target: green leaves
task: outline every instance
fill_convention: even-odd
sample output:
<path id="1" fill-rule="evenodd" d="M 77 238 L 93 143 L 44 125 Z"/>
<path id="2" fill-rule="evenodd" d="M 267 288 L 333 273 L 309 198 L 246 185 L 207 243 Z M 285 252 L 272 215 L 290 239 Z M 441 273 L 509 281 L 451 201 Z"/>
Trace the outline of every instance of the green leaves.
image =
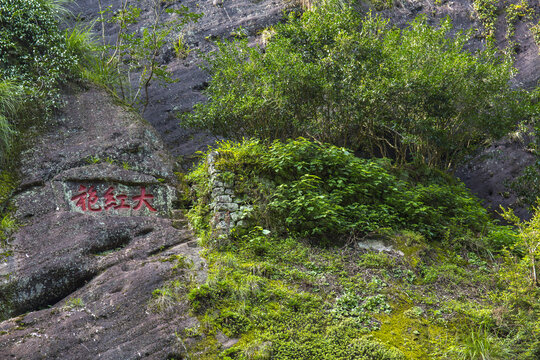
<path id="1" fill-rule="evenodd" d="M 423 174 L 418 170 L 411 171 L 425 182 L 416 184 L 405 171 L 392 166 L 387 159 L 369 160 L 359 158 L 346 149 L 312 142 L 301 138 L 284 142 L 276 141 L 268 146 L 256 141 L 247 141 L 238 144 L 227 142 L 217 149 L 219 155 L 216 165 L 220 172 L 233 179 L 238 198 L 245 198 L 245 205 L 254 207 L 250 220 L 278 235 L 293 235 L 319 243 L 343 241 L 352 235 L 363 236 L 383 228 L 399 230 L 409 229 L 422 234 L 428 238 L 442 240 L 450 231 L 456 236 L 470 232 L 481 233 L 489 222 L 486 212 L 462 184 L 435 174 Z M 197 188 L 209 191 L 205 185 L 208 178 L 191 176 L 197 183 Z M 202 166 L 192 174 L 199 174 L 205 171 Z M 200 201 L 204 202 L 205 196 L 201 190 Z"/>
<path id="2" fill-rule="evenodd" d="M 39 88 L 35 91 L 43 94 L 56 93 L 55 89 L 62 82 L 70 78 L 79 61 L 78 57 L 68 49 L 62 33 L 58 28 L 58 17 L 61 7 L 56 5 L 54 1 L 48 0 L 31 1 L 27 0 L 18 0 L 14 1 L 0 0 L 0 76 L 22 82 L 30 88 Z"/>
<path id="3" fill-rule="evenodd" d="M 60 104 L 59 88 L 62 83 L 79 77 L 80 73 L 79 67 L 85 54 L 81 32 L 63 32 L 58 29 L 58 21 L 65 13 L 61 1 L 51 0 L 0 0 L 0 165 L 5 166 L 10 159 L 17 128 L 24 120 L 35 121 L 35 117 L 44 118 Z"/>
<path id="4" fill-rule="evenodd" d="M 457 33 L 454 37 L 450 19 L 443 20 L 438 27 L 429 26 L 425 17 L 419 17 L 403 30 L 390 27 L 387 21 L 370 14 L 361 17 L 353 8 L 330 1 L 298 16 L 291 13 L 287 23 L 277 26 L 265 49 L 252 48 L 244 41 L 218 43 L 218 52 L 207 58 L 212 81 L 206 91 L 210 101 L 196 106 L 194 113 L 182 116 L 183 124 L 208 130 L 229 138 L 253 137 L 282 140 L 303 136 L 323 142 L 359 149 L 365 153 L 392 156 L 402 164 L 413 159 L 422 163 L 444 167 L 451 166 L 476 144 L 492 137 L 502 136 L 515 122 L 527 116 L 527 97 L 523 92 L 510 89 L 508 82 L 514 71 L 509 58 L 501 58 L 491 46 L 475 55 L 464 49 L 471 34 Z"/>

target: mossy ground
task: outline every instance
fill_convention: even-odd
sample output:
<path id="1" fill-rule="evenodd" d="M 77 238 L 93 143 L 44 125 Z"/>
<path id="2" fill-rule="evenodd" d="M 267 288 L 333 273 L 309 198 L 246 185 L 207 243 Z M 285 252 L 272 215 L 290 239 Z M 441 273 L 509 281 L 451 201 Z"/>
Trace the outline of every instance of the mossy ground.
<path id="1" fill-rule="evenodd" d="M 192 350 L 202 358 L 261 359 L 350 359 L 347 350 L 356 339 L 383 344 L 389 353 L 380 359 L 406 358 L 411 359 L 441 359 L 457 357 L 463 344 L 462 339 L 477 322 L 493 322 L 493 306 L 488 294 L 496 290 L 495 281 L 486 281 L 491 277 L 497 277 L 497 264 L 475 265 L 471 260 L 454 253 L 448 255 L 426 245 L 424 250 L 432 251 L 439 260 L 419 260 L 413 255 L 400 256 L 395 253 L 380 253 L 346 247 L 322 249 L 298 240 L 256 236 L 251 234 L 220 249 L 208 248 L 204 254 L 209 264 L 209 278 L 207 283 L 192 289 L 188 296 L 193 310 L 202 325 L 200 331 L 207 339 Z M 216 332 L 241 339 L 233 348 L 223 350 L 215 339 Z M 350 292 L 356 294 L 359 300 L 353 307 L 341 309 L 339 299 Z M 370 299 L 380 300 L 366 306 Z"/>

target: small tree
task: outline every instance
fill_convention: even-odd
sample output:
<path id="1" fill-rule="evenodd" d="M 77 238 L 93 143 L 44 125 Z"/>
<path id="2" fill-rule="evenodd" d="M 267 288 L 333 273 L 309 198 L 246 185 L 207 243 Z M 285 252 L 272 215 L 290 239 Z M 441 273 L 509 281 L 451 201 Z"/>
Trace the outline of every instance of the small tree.
<path id="1" fill-rule="evenodd" d="M 531 220 L 527 221 L 521 221 L 510 208 L 506 210 L 501 207 L 503 211 L 502 215 L 504 219 L 516 225 L 519 231 L 518 240 L 514 246 L 513 246 L 515 250 L 523 250 L 525 253 L 521 261 L 525 262 L 530 269 L 530 273 L 529 275 L 532 285 L 538 286 L 537 258 L 540 256 L 540 207 L 533 207 L 534 214 Z"/>
<path id="2" fill-rule="evenodd" d="M 180 32 L 183 26 L 192 21 L 197 21 L 202 15 L 189 12 L 187 7 L 183 6 L 179 8 L 168 7 L 165 1 L 159 0 L 144 0 L 151 12 L 149 22 L 146 27 L 132 27 L 140 22 L 140 17 L 143 9 L 135 5 L 133 0 L 122 0 L 120 8 L 113 11 L 112 6 L 103 9 L 101 0 L 98 0 L 100 11 L 102 46 L 101 57 L 93 70 L 97 73 L 98 81 L 105 84 L 125 102 L 133 106 L 137 104 L 141 106 L 141 112 L 144 112 L 149 103 L 149 88 L 152 82 L 170 83 L 175 81 L 168 70 L 166 64 L 161 64 L 158 59 L 159 54 L 169 42 L 171 35 Z M 113 23 L 119 26 L 119 30 L 114 44 L 107 44 L 105 37 L 105 23 Z"/>

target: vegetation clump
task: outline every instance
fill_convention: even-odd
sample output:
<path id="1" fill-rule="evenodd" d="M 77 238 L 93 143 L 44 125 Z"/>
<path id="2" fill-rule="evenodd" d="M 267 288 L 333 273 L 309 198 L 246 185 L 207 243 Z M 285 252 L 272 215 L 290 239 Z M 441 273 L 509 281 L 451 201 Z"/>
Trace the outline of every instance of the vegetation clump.
<path id="1" fill-rule="evenodd" d="M 381 228 L 404 229 L 416 231 L 430 239 L 439 238 L 449 231 L 481 233 L 488 223 L 488 217 L 485 211 L 463 185 L 444 177 L 440 173 L 424 168 L 432 178 L 421 182 L 414 181 L 413 166 L 408 170 L 394 167 L 385 159 L 361 159 L 345 148 L 319 144 L 300 138 L 283 143 L 279 141 L 266 145 L 258 141 L 246 141 L 240 144 L 224 143 L 218 151 L 221 155 L 216 164 L 217 169 L 229 175 L 235 186 L 240 197 L 244 197 L 254 209 L 255 221 L 278 233 L 286 231 L 299 237 L 316 241 L 333 241 L 353 236 L 360 237 L 377 231 Z M 203 163 L 191 177 L 196 180 L 197 174 L 205 171 Z M 206 202 L 204 194 L 199 194 L 199 202 Z"/>
<path id="2" fill-rule="evenodd" d="M 540 23 L 533 25 L 530 29 L 536 44 L 539 49 L 539 55 L 540 53 Z"/>
<path id="3" fill-rule="evenodd" d="M 497 6 L 499 2 L 498 0 L 473 0 L 473 7 L 478 15 L 481 22 L 484 27 L 485 35 L 487 39 L 494 40 L 495 32 L 495 25 L 497 18 Z"/>
<path id="4" fill-rule="evenodd" d="M 54 0 L 0 0 L 0 164 L 5 166 L 10 156 L 15 133 L 24 121 L 35 124 L 40 122 L 54 109 L 60 105 L 60 87 L 68 81 L 80 78 L 81 68 L 89 56 L 90 48 L 83 35 L 78 29 L 61 31 L 58 26 L 66 11 L 62 6 L 62 2 Z"/>
<path id="5" fill-rule="evenodd" d="M 209 130 L 229 138 L 255 137 L 274 140 L 302 136 L 363 151 L 368 154 L 389 156 L 403 163 L 413 159 L 430 165 L 451 166 L 476 145 L 490 138 L 502 136 L 518 121 L 527 116 L 526 92 L 510 89 L 509 81 L 514 72 L 511 59 L 500 57 L 495 48 L 489 45 L 477 54 L 472 54 L 464 49 L 471 34 L 450 35 L 453 26 L 447 18 L 436 27 L 429 26 L 424 17 L 419 17 L 403 30 L 390 26 L 386 20 L 371 14 L 362 16 L 350 6 L 327 1 L 300 15 L 291 13 L 286 23 L 275 26 L 275 32 L 264 49 L 249 47 L 246 41 L 218 42 L 218 51 L 207 59 L 207 69 L 212 77 L 206 92 L 210 102 L 196 105 L 194 112 L 183 116 L 183 124 Z"/>
<path id="6" fill-rule="evenodd" d="M 516 22 L 520 19 L 531 19 L 534 14 L 534 10 L 529 6 L 528 0 L 521 0 L 521 2 L 517 4 L 510 4 L 506 10 L 507 30 L 507 38 L 509 39 L 513 37 L 515 33 Z"/>

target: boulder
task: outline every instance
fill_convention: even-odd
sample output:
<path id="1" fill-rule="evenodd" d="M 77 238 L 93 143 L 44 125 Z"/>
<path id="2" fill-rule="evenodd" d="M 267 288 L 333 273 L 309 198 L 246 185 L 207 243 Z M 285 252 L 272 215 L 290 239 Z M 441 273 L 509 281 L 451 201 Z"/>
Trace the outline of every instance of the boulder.
<path id="1" fill-rule="evenodd" d="M 22 155 L 20 170 L 22 182 L 11 200 L 15 208 L 15 218 L 21 227 L 9 240 L 3 251 L 9 255 L 0 261 L 0 320 L 6 320 L 0 323 L 0 358 L 27 359 L 129 359 L 143 357 L 163 359 L 181 350 L 175 332 L 197 321 L 188 315 L 185 301 L 177 300 L 173 307 L 178 313 L 166 316 L 153 305 L 153 291 L 175 280 L 185 292 L 189 282 L 204 279 L 204 263 L 199 256 L 196 240 L 174 205 L 176 197 L 176 185 L 172 161 L 158 135 L 147 122 L 131 111 L 116 104 L 102 90 L 92 87 L 88 89 L 78 89 L 65 97 L 65 107 L 39 131 Z M 179 270 L 178 257 L 191 266 Z M 76 298 L 77 308 L 69 306 Z"/>

